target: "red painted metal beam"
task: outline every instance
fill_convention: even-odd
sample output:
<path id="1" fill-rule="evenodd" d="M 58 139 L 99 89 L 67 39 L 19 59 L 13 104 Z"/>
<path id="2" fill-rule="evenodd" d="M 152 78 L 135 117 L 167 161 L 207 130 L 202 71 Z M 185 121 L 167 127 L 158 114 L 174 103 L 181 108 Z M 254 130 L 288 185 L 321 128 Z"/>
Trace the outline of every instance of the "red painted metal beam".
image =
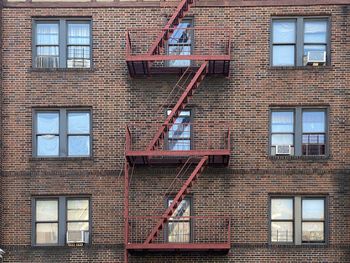
<path id="1" fill-rule="evenodd" d="M 147 61 L 161 61 L 178 60 L 182 60 L 203 61 L 229 61 L 231 60 L 230 55 L 135 55 L 130 56 L 132 55 L 126 57 L 126 61 L 135 62 L 140 61 L 138 62 Z"/>
<path id="2" fill-rule="evenodd" d="M 128 249 L 126 250 L 141 250 L 162 251 L 173 251 L 177 250 L 186 251 L 206 251 L 211 250 L 224 251 L 229 250 L 231 246 L 229 242 L 225 243 L 161 243 L 139 244 L 127 244 L 126 248 Z"/>
<path id="3" fill-rule="evenodd" d="M 184 157 L 193 156 L 205 156 L 203 155 L 211 156 L 215 156 L 230 155 L 230 150 L 228 149 L 223 149 L 221 150 L 187 150 L 183 151 L 159 150 L 145 150 L 135 151 L 131 150 L 126 152 L 126 156 L 133 157 L 131 156 L 140 157 L 142 156 L 147 157 L 175 157 L 180 156 Z"/>

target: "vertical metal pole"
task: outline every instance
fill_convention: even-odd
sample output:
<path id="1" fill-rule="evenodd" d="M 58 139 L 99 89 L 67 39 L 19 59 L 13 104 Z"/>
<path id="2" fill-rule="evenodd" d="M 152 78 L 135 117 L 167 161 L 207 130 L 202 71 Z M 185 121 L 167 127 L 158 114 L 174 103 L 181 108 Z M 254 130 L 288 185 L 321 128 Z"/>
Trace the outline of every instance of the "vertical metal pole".
<path id="1" fill-rule="evenodd" d="M 129 224 L 128 220 L 129 208 L 129 165 L 127 160 L 125 157 L 124 174 L 124 243 L 125 247 L 124 252 L 124 262 L 127 263 L 128 261 L 128 252 L 126 247 L 128 243 Z"/>

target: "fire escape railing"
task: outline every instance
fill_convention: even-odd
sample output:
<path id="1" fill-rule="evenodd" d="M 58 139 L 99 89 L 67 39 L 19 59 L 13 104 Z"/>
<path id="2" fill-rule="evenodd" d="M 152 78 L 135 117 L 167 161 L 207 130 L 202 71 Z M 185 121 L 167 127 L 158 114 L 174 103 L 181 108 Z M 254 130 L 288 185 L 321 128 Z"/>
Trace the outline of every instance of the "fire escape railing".
<path id="1" fill-rule="evenodd" d="M 151 244 L 174 244 L 178 243 L 191 244 L 230 244 L 230 218 L 225 216 L 183 216 L 179 217 L 173 216 L 169 220 Z M 128 239 L 128 245 L 132 247 L 132 245 L 143 244 L 151 231 L 153 226 L 157 224 L 163 217 L 151 216 L 135 216 L 129 218 L 128 222 L 129 226 Z"/>
<path id="2" fill-rule="evenodd" d="M 173 34 L 175 29 L 135 28 L 129 29 L 126 35 L 126 59 L 138 61 L 147 60 L 153 61 L 170 60 L 208 60 L 217 58 L 222 59 L 230 56 L 231 42 L 231 32 L 227 28 L 219 27 L 202 27 L 184 28 L 178 27 L 176 30 L 180 34 Z M 157 49 L 157 54 L 149 54 L 149 45 L 152 44 L 159 31 L 164 32 L 169 35 L 171 35 L 167 41 L 176 44 L 181 47 L 189 44 L 191 48 L 190 53 L 180 52 L 185 50 L 183 49 L 177 51 L 179 52 L 169 53 L 166 43 Z"/>

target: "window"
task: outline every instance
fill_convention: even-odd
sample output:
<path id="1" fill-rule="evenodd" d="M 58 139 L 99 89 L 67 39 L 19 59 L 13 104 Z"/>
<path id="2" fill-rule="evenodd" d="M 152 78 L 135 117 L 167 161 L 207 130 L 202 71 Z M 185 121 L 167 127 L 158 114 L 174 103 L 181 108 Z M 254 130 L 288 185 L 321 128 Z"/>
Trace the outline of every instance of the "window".
<path id="1" fill-rule="evenodd" d="M 172 216 L 169 220 L 167 224 L 167 236 L 168 242 L 175 243 L 186 243 L 190 242 L 191 238 L 191 198 L 185 198 L 176 209 Z M 169 207 L 173 201 L 173 198 L 168 198 L 167 206 Z"/>
<path id="2" fill-rule="evenodd" d="M 91 155 L 91 114 L 90 110 L 78 109 L 51 109 L 47 110 L 36 110 L 34 114 L 33 127 L 34 127 L 33 146 L 33 155 L 39 157 L 58 157 L 62 156 L 77 157 L 85 157 Z"/>
<path id="3" fill-rule="evenodd" d="M 191 123 L 191 111 L 189 110 L 184 110 L 180 112 L 179 117 L 177 117 L 174 123 L 170 128 L 168 133 L 167 144 L 169 150 L 191 150 L 191 130 L 192 132 Z M 167 115 L 171 114 L 171 110 L 167 110 Z"/>
<path id="4" fill-rule="evenodd" d="M 293 198 L 272 198 L 271 201 L 271 242 L 293 242 L 294 238 L 294 234 L 293 227 L 294 223 L 294 219 Z"/>
<path id="5" fill-rule="evenodd" d="M 73 20 L 63 19 L 52 19 L 48 20 L 36 19 L 34 21 L 33 57 L 33 67 L 40 68 L 90 68 L 91 64 L 91 45 L 92 41 L 91 32 L 91 21 L 84 19 Z"/>
<path id="6" fill-rule="evenodd" d="M 271 39 L 272 47 L 271 46 L 272 57 L 271 62 L 272 66 L 306 66 L 307 62 L 307 56 L 309 51 L 326 51 L 327 62 L 329 65 L 330 50 L 329 18 L 295 17 L 293 18 L 277 18 L 272 20 L 272 41 Z"/>
<path id="7" fill-rule="evenodd" d="M 176 29 L 169 39 L 168 44 L 168 55 L 191 55 L 192 51 L 193 37 L 194 33 L 192 28 L 193 26 L 193 19 L 185 19 L 178 25 L 178 29 Z M 187 67 L 191 65 L 191 60 L 172 60 L 168 62 L 170 67 Z"/>
<path id="8" fill-rule="evenodd" d="M 299 245 L 305 243 L 325 243 L 326 238 L 325 237 L 325 217 L 326 197 L 321 197 L 296 196 L 294 197 L 271 197 L 270 202 L 270 239 L 271 243 L 290 243 Z"/>
<path id="9" fill-rule="evenodd" d="M 294 108 L 289 108 L 285 109 L 281 108 L 271 109 L 270 124 L 270 155 L 280 155 L 313 156 L 323 156 L 328 154 L 328 150 L 326 146 L 327 137 L 327 108 L 309 108 L 298 107 Z M 284 152 L 278 151 L 282 147 L 290 147 L 290 151 Z"/>
<path id="10" fill-rule="evenodd" d="M 79 243 L 83 235 L 83 243 L 89 243 L 91 230 L 90 218 L 90 200 L 86 197 L 51 197 L 49 198 L 41 197 L 33 199 L 33 223 L 34 221 L 32 239 L 33 245 L 64 245 L 68 239 L 67 236 L 70 235 L 70 242 L 74 241 L 74 237 L 77 237 L 76 242 Z"/>

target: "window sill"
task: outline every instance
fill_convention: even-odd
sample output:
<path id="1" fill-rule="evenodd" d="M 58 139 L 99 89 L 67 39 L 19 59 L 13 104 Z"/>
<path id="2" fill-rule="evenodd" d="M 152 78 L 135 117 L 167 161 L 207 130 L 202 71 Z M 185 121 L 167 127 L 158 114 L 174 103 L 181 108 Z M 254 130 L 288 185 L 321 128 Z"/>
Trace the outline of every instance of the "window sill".
<path id="1" fill-rule="evenodd" d="M 269 69 L 272 70 L 277 70 L 275 71 L 282 70 L 311 70 L 315 71 L 326 70 L 331 70 L 332 68 L 332 66 L 331 65 L 328 65 L 324 66 L 270 66 Z"/>
<path id="2" fill-rule="evenodd" d="M 33 68 L 33 67 L 29 69 L 29 72 L 94 72 L 95 70 L 95 68 Z"/>
<path id="3" fill-rule="evenodd" d="M 330 159 L 330 157 L 329 155 L 325 155 L 309 156 L 289 156 L 291 155 L 285 156 L 275 156 L 269 155 L 269 159 L 276 160 L 326 160 Z"/>
<path id="4" fill-rule="evenodd" d="M 29 160 L 32 161 L 86 161 L 93 161 L 93 157 L 30 157 Z"/>
<path id="5" fill-rule="evenodd" d="M 323 248 L 328 246 L 328 244 L 326 243 L 306 243 L 298 244 L 298 245 L 294 243 L 271 243 L 270 246 L 273 247 L 290 248 L 302 248 L 319 247 Z"/>

